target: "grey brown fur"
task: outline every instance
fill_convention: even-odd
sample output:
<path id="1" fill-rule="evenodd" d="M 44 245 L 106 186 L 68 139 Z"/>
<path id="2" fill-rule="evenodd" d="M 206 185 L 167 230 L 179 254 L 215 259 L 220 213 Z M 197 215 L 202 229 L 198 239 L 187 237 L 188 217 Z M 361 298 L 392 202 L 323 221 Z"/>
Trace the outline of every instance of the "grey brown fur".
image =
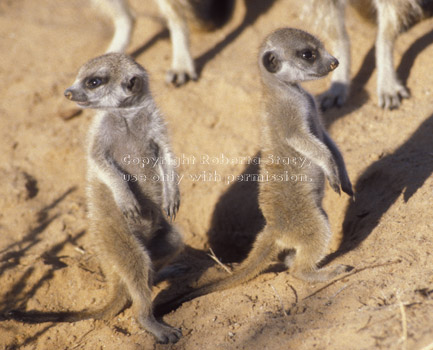
<path id="1" fill-rule="evenodd" d="M 285 262 L 295 277 L 310 282 L 326 281 L 349 269 L 346 265 L 338 265 L 318 269 L 316 264 L 324 258 L 331 234 L 326 214 L 321 205 L 324 192 L 325 176 L 334 190 L 339 193 L 340 189 L 352 196 L 352 187 L 346 171 L 342 155 L 321 124 L 314 98 L 300 86 L 299 82 L 316 79 L 324 76 L 338 66 L 338 61 L 326 51 L 320 41 L 308 33 L 293 28 L 284 28 L 274 32 L 267 37 L 260 49 L 259 64 L 263 86 L 261 173 L 263 179 L 260 183 L 259 204 L 266 221 L 266 226 L 259 234 L 248 257 L 231 276 L 203 286 L 176 300 L 157 307 L 158 312 L 164 312 L 173 308 L 185 301 L 204 294 L 232 287 L 249 280 L 268 267 L 272 261 L 283 253 Z M 291 181 L 278 181 L 277 177 L 286 173 L 290 175 L 302 174 L 305 180 Z M 286 165 L 269 160 L 280 157 L 299 161 Z M 303 159 L 311 161 L 309 166 L 299 167 Z"/>
<path id="2" fill-rule="evenodd" d="M 154 317 L 151 296 L 151 288 L 154 281 L 173 272 L 173 268 L 161 269 L 180 252 L 183 246 L 182 237 L 171 223 L 179 208 L 180 198 L 174 161 L 165 124 L 149 90 L 148 75 L 145 69 L 128 56 L 118 53 L 111 53 L 92 59 L 81 68 L 73 85 L 65 91 L 65 96 L 82 107 L 98 109 L 89 133 L 87 158 L 88 162 L 87 189 L 89 229 L 95 244 L 95 248 L 112 294 L 103 307 L 94 310 L 55 312 L 28 311 L 12 310 L 5 317 L 31 323 L 48 322 L 72 322 L 90 318 L 99 319 L 110 319 L 120 312 L 131 302 L 134 315 L 141 326 L 151 333 L 162 343 L 175 342 L 182 336 L 180 330 L 158 322 Z M 137 164 L 134 159 L 142 160 Z M 153 276 L 160 270 L 160 275 Z"/>
<path id="3" fill-rule="evenodd" d="M 402 99 L 410 96 L 408 89 L 399 81 L 394 67 L 393 52 L 395 41 L 401 31 L 422 18 L 428 7 L 433 7 L 433 0 L 308 0 L 305 13 L 322 30 L 327 34 L 333 46 L 334 53 L 340 62 L 340 69 L 333 74 L 330 90 L 323 94 L 321 104 L 323 109 L 343 105 L 348 97 L 351 82 L 350 75 L 350 41 L 345 25 L 345 9 L 347 3 L 353 3 L 357 9 L 361 9 L 362 15 L 371 15 L 375 13 L 378 27 L 375 46 L 377 75 L 377 93 L 379 106 L 388 109 L 399 108 Z"/>
<path id="4" fill-rule="evenodd" d="M 174 218 L 179 206 L 180 198 L 174 166 L 174 159 L 163 119 L 149 91 L 147 71 L 126 55 L 113 53 L 98 57 L 88 62 L 80 69 L 76 81 L 64 94 L 69 98 L 84 107 L 99 109 L 89 133 L 88 164 L 88 186 L 87 190 L 90 230 L 95 237 L 102 266 L 113 289 L 113 301 L 97 317 L 111 317 L 120 311 L 126 301 L 131 300 L 134 314 L 140 324 L 161 342 L 176 342 L 181 335 L 180 330 L 159 323 L 153 316 L 151 293 L 153 274 L 170 261 L 182 249 L 182 239 L 174 226 L 165 217 L 163 211 Z M 160 159 L 156 165 L 131 164 L 125 156 L 143 159 Z M 137 175 L 137 181 L 127 177 Z"/>
<path id="5" fill-rule="evenodd" d="M 66 97 L 83 107 L 98 109 L 89 134 L 87 187 L 89 230 L 93 236 L 99 259 L 111 290 L 111 296 L 105 306 L 99 309 L 74 312 L 28 314 L 12 313 L 12 317 L 29 321 L 76 321 L 88 318 L 105 319 L 112 318 L 132 301 L 133 312 L 141 326 L 150 332 L 162 343 L 175 342 L 182 336 L 180 330 L 158 322 L 153 315 L 151 293 L 154 274 L 170 261 L 183 248 L 182 239 L 175 227 L 166 218 L 163 211 L 173 218 L 177 213 L 180 199 L 172 153 L 163 119 L 150 94 L 147 73 L 142 67 L 126 55 L 112 53 L 92 59 L 81 68 L 74 84 L 64 92 Z M 128 156 L 140 159 L 160 160 L 147 165 L 130 163 Z"/>

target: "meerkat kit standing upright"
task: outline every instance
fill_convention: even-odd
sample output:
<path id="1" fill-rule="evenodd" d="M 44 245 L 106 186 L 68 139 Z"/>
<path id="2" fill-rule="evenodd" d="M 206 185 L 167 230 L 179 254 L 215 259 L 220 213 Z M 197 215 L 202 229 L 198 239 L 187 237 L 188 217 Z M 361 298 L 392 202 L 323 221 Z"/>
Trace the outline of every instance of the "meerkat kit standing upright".
<path id="1" fill-rule="evenodd" d="M 266 269 L 273 259 L 280 257 L 291 270 L 291 274 L 300 279 L 311 282 L 326 281 L 352 268 L 345 265 L 340 265 L 318 268 L 317 264 L 324 258 L 331 234 L 326 213 L 322 207 L 325 176 L 336 193 L 340 193 L 340 186 L 348 195 L 353 196 L 351 183 L 347 174 L 343 158 L 335 144 L 322 126 L 314 98 L 298 84 L 301 82 L 316 79 L 326 75 L 338 66 L 338 61 L 326 51 L 320 41 L 306 32 L 290 28 L 284 28 L 274 32 L 267 37 L 260 49 L 259 64 L 263 86 L 261 167 L 259 189 L 259 204 L 266 221 L 266 226 L 259 234 L 248 257 L 229 277 L 206 284 L 176 300 L 155 306 L 159 313 L 164 313 L 195 297 L 219 290 L 226 289 L 247 281 Z M 290 162 L 277 162 L 276 159 L 286 159 Z M 305 159 L 309 159 L 310 165 L 300 166 L 306 164 Z"/>
<path id="2" fill-rule="evenodd" d="M 144 69 L 125 54 L 105 54 L 91 60 L 81 68 L 74 84 L 65 91 L 65 96 L 81 106 L 98 110 L 89 134 L 88 163 L 88 205 L 90 228 L 96 242 L 101 264 L 113 291 L 112 300 L 99 312 L 76 313 L 68 320 L 74 320 L 83 316 L 102 318 L 112 317 L 122 309 L 128 301 L 132 301 L 133 312 L 140 324 L 161 342 L 176 342 L 181 335 L 180 330 L 159 323 L 153 316 L 151 293 L 153 270 L 157 271 L 178 253 L 182 246 L 181 236 L 172 224 L 165 219 L 163 211 L 174 218 L 179 207 L 180 195 L 175 179 L 174 159 L 169 143 L 166 127 L 149 91 L 148 76 Z M 130 156 L 140 159 L 153 159 L 159 162 L 132 164 L 127 160 Z"/>

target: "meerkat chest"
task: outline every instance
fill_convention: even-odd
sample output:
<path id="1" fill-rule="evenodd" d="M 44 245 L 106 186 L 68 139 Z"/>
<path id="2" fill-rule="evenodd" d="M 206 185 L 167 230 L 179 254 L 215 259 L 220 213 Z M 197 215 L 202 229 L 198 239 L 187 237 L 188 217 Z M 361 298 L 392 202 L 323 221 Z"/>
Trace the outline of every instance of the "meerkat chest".
<path id="1" fill-rule="evenodd" d="M 137 156 L 145 156 L 152 152 L 151 146 L 149 148 L 150 139 L 146 120 L 129 120 L 126 118 L 115 116 L 116 117 L 107 116 L 100 126 L 103 134 L 105 129 L 105 136 L 110 144 L 114 154 L 121 153 L 130 152 L 136 153 Z"/>
<path id="2" fill-rule="evenodd" d="M 128 172 L 139 173 L 146 173 L 153 170 L 157 162 L 159 151 L 157 144 L 151 137 L 145 122 L 141 123 L 133 123 L 117 116 L 103 115 L 96 122 L 91 133 L 93 136 L 93 147 L 98 149 L 96 153 L 111 158 L 119 167 Z"/>

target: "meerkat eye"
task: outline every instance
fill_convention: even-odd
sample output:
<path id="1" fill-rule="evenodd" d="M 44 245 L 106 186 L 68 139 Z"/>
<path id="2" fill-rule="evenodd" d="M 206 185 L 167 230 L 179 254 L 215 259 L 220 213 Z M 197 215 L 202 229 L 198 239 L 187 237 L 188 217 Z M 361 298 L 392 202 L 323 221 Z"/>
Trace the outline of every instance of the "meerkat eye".
<path id="1" fill-rule="evenodd" d="M 301 52 L 301 57 L 306 60 L 311 61 L 315 60 L 316 56 L 316 54 L 313 50 L 307 49 Z"/>
<path id="2" fill-rule="evenodd" d="M 86 87 L 91 89 L 96 88 L 103 84 L 103 79 L 98 77 L 92 77 L 94 78 L 89 78 L 86 82 Z"/>

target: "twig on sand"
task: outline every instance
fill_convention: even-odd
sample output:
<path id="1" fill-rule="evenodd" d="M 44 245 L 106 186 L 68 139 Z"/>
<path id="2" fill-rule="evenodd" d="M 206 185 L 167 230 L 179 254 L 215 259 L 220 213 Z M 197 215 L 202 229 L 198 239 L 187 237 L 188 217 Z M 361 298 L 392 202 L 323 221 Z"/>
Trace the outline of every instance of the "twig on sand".
<path id="1" fill-rule="evenodd" d="M 357 269 L 355 269 L 349 273 L 343 276 L 332 281 L 304 298 L 302 299 L 304 300 L 316 295 L 317 294 L 323 290 L 336 283 L 337 282 L 346 278 L 353 275 L 368 269 L 370 269 L 387 266 L 399 263 L 401 262 L 401 259 L 396 259 L 398 260 L 389 261 L 385 263 L 367 266 Z"/>
<path id="2" fill-rule="evenodd" d="M 227 272 L 227 273 L 232 274 L 232 271 L 217 258 L 212 248 L 209 248 L 210 252 L 211 253 L 207 255 L 211 258 Z"/>
<path id="3" fill-rule="evenodd" d="M 401 340 L 403 343 L 403 350 L 406 350 L 407 348 L 407 320 L 406 315 L 405 308 L 400 298 L 399 292 L 397 292 L 396 295 L 400 309 L 401 315 L 402 329 L 402 333 Z"/>
<path id="4" fill-rule="evenodd" d="M 281 297 L 274 286 L 271 284 L 269 284 L 273 290 L 275 294 L 279 300 L 281 305 L 282 312 L 286 318 L 287 317 L 288 317 L 287 313 L 286 313 L 283 301 Z"/>

